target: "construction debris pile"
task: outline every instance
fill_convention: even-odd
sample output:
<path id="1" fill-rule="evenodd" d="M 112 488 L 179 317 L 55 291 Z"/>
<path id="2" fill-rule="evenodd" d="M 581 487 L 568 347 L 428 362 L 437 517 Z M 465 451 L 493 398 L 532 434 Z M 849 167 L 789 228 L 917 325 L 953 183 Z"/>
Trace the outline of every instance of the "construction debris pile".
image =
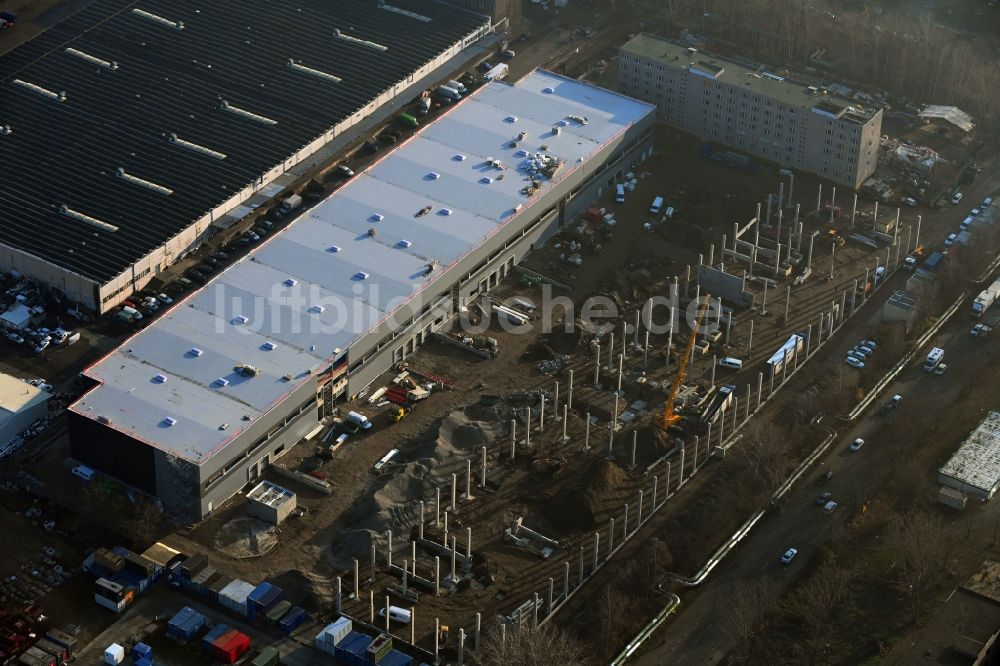
<path id="1" fill-rule="evenodd" d="M 525 151 L 518 151 L 524 153 L 524 158 L 517 168 L 526 173 L 529 184 L 521 189 L 522 194 L 529 197 L 534 195 L 540 187 L 543 179 L 552 179 L 563 165 L 564 161 L 545 152 L 547 147 L 542 145 L 542 151 L 534 153 L 529 153 Z"/>

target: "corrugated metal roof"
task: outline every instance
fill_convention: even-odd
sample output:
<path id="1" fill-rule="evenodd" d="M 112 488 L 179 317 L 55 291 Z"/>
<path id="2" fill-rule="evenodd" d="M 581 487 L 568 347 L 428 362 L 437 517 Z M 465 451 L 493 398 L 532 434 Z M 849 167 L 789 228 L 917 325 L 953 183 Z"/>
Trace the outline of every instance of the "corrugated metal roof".
<path id="1" fill-rule="evenodd" d="M 253 0 L 201 2 L 170 0 L 99 0 L 0 58 L 0 127 L 10 126 L 10 134 L 0 133 L 0 160 L 5 168 L 0 184 L 0 206 L 5 212 L 0 241 L 92 279 L 107 281 L 383 93 L 407 79 L 411 73 L 488 23 L 486 17 L 428 0 L 393 0 L 389 5 L 425 14 L 429 21 L 378 8 L 377 0 Z M 288 67 L 289 58 L 341 78 L 337 83 Z M 335 30 L 388 47 L 383 51 L 333 36 Z M 92 219 L 59 214 L 62 204 Z M 184 25 L 182 30 L 151 18 L 147 14 Z M 67 94 L 62 103 L 38 90 Z M 115 176 L 121 167 L 133 180 Z M 214 151 L 215 157 L 190 145 Z"/>
<path id="2" fill-rule="evenodd" d="M 444 270 L 427 271 L 428 264 L 450 267 L 503 227 L 527 216 L 553 182 L 542 180 L 540 192 L 530 199 L 520 192 L 529 179 L 518 168 L 518 150 L 538 151 L 542 145 L 566 164 L 555 176 L 557 181 L 588 162 L 588 158 L 636 122 L 654 111 L 654 107 L 587 84 L 538 70 L 515 84 L 489 83 L 321 202 L 85 372 L 102 384 L 71 406 L 74 412 L 96 419 L 103 417 L 124 433 L 193 462 L 203 462 L 309 378 L 343 356 L 355 341 L 393 315 L 405 313 L 393 327 L 406 325 L 409 313 L 435 301 L 451 284 L 433 285 Z M 233 369 L 246 363 L 257 369 L 256 377 L 243 377 Z M 570 121 L 553 135 L 552 127 L 573 115 L 588 122 Z M 525 138 L 517 149 L 507 144 L 523 130 Z M 485 164 L 488 158 L 509 166 L 503 172 Z M 495 175 L 491 184 L 480 182 L 485 172 Z M 430 205 L 430 213 L 416 215 Z"/>
<path id="3" fill-rule="evenodd" d="M 940 468 L 939 473 L 988 492 L 1000 485 L 1000 411 L 991 411 L 978 426 L 966 439 L 956 452 L 944 466 Z"/>

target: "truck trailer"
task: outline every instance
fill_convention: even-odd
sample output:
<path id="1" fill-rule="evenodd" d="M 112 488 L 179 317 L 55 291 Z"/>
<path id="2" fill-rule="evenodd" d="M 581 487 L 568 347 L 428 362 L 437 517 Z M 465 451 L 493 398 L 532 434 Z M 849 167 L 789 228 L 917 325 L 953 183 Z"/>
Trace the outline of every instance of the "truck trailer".
<path id="1" fill-rule="evenodd" d="M 977 318 L 982 316 L 994 303 L 1000 295 L 1000 277 L 989 286 L 978 294 L 973 302 L 972 307 L 971 314 Z"/>

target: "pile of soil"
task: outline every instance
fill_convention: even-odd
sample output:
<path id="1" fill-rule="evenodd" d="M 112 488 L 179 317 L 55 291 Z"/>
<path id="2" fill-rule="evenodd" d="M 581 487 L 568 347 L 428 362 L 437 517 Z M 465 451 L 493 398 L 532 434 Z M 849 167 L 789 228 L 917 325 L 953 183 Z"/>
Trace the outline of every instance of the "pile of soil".
<path id="1" fill-rule="evenodd" d="M 553 497 L 543 497 L 538 509 L 546 521 L 562 530 L 577 531 L 590 530 L 597 527 L 597 518 L 604 515 L 610 506 L 619 502 L 620 488 L 629 481 L 627 475 L 616 463 L 609 461 L 602 461 L 586 472 L 579 487 L 575 484 L 561 491 Z"/>

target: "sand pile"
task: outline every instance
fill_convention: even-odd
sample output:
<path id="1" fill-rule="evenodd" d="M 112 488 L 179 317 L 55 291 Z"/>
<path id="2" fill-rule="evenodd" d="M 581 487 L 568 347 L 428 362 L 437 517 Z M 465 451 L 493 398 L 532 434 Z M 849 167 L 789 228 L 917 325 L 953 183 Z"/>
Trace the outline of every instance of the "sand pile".
<path id="1" fill-rule="evenodd" d="M 333 545 L 333 559 L 342 567 L 354 557 L 367 557 L 372 543 L 383 552 L 387 530 L 393 530 L 394 550 L 405 548 L 411 529 L 419 521 L 419 501 L 425 500 L 425 518 L 433 518 L 435 489 L 441 487 L 442 508 L 450 502 L 451 474 L 458 474 L 458 494 L 464 493 L 467 458 L 478 462 L 481 446 L 491 448 L 500 432 L 500 424 L 495 411 L 478 405 L 453 412 L 443 419 L 434 438 L 402 450 L 393 469 L 375 482 L 373 492 L 360 500 L 346 515 L 347 522 L 355 528 L 339 536 Z"/>
<path id="2" fill-rule="evenodd" d="M 566 488 L 553 497 L 545 498 L 539 507 L 540 512 L 547 522 L 557 529 L 570 531 L 589 530 L 597 526 L 598 517 L 602 518 L 609 508 L 621 503 L 622 486 L 628 482 L 628 476 L 618 465 L 610 461 L 603 461 L 590 469 L 581 481 L 581 485 Z"/>

